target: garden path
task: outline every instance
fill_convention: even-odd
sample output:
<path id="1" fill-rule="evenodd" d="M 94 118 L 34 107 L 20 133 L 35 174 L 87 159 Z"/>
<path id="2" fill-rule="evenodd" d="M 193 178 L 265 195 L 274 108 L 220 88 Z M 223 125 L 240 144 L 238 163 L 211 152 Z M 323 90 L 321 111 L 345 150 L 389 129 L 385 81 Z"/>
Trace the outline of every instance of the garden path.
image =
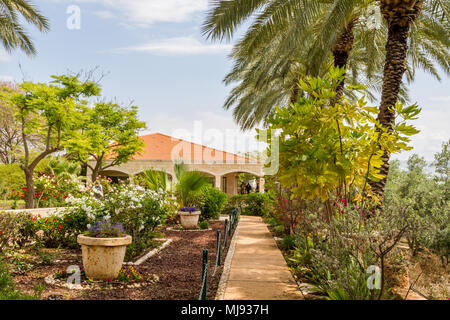
<path id="1" fill-rule="evenodd" d="M 237 235 L 236 246 L 233 258 L 231 264 L 230 272 L 223 298 L 225 300 L 299 300 L 303 299 L 296 283 L 291 274 L 283 257 L 267 227 L 260 217 L 241 216 L 239 223 L 239 231 Z"/>

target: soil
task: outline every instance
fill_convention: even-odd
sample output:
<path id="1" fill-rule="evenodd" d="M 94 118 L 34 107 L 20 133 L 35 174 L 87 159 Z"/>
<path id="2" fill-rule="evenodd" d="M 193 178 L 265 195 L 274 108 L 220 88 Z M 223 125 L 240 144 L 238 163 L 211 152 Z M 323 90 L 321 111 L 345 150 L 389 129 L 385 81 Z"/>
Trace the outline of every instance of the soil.
<path id="1" fill-rule="evenodd" d="M 410 256 L 408 268 L 409 269 L 410 281 L 417 293 L 430 299 L 448 299 L 450 296 L 450 264 L 442 261 L 440 257 L 426 249 L 419 251 L 415 257 Z"/>
<path id="2" fill-rule="evenodd" d="M 207 300 L 214 299 L 218 286 L 230 240 L 227 241 L 227 248 L 221 252 L 222 266 L 218 267 L 215 272 L 217 229 L 221 229 L 223 243 L 224 221 L 210 221 L 211 230 L 202 232 L 178 231 L 170 231 L 165 228 L 161 230 L 167 238 L 174 239 L 170 245 L 140 265 L 134 267 L 144 277 L 139 286 L 134 283 L 119 285 L 105 283 L 92 289 L 76 290 L 65 288 L 55 284 L 47 284 L 42 294 L 42 299 L 57 300 L 112 300 L 116 299 L 131 300 L 194 300 L 198 299 L 201 287 L 202 271 L 202 249 L 209 249 L 207 292 Z M 40 263 L 16 274 L 14 280 L 18 288 L 27 293 L 32 294 L 36 285 L 40 283 L 45 283 L 44 278 L 50 275 L 54 275 L 58 270 L 66 270 L 68 266 L 75 265 L 82 267 L 81 250 L 45 250 L 54 256 L 52 264 L 46 265 Z"/>

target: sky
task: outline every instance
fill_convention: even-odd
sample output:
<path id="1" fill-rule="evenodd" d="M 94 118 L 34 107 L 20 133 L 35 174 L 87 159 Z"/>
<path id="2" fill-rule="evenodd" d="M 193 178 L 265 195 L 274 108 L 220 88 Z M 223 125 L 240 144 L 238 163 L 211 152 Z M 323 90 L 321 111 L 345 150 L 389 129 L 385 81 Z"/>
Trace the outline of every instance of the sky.
<path id="1" fill-rule="evenodd" d="M 139 119 L 146 121 L 148 129 L 144 133 L 159 132 L 231 152 L 242 152 L 262 149 L 263 145 L 254 140 L 255 131 L 241 132 L 233 120 L 231 111 L 223 110 L 222 105 L 232 87 L 223 85 L 222 80 L 232 66 L 228 57 L 232 44 L 206 41 L 201 33 L 201 26 L 209 5 L 207 0 L 34 0 L 33 2 L 50 21 L 51 31 L 44 34 L 38 32 L 31 26 L 26 27 L 34 41 L 38 54 L 31 58 L 19 51 L 7 52 L 0 50 L 0 79 L 19 82 L 23 80 L 48 82 L 50 75 L 98 68 L 98 73 L 106 74 L 101 83 L 103 98 L 139 106 Z M 416 102 L 423 108 L 420 118 L 413 123 L 422 131 L 412 141 L 413 150 L 393 157 L 404 161 L 412 153 L 417 153 L 429 161 L 433 161 L 433 154 L 441 149 L 441 144 L 450 138 L 450 79 L 443 74 L 441 83 L 423 72 L 418 72 L 414 83 L 409 85 L 411 102 Z"/>

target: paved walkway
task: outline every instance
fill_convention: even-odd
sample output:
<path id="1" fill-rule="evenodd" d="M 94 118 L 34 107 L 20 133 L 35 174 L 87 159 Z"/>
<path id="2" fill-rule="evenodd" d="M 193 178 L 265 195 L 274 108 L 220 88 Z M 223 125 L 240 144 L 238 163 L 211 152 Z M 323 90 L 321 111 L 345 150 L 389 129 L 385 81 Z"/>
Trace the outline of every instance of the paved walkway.
<path id="1" fill-rule="evenodd" d="M 228 280 L 223 298 L 225 300 L 301 300 L 302 296 L 292 276 L 282 255 L 268 229 L 260 217 L 240 216 L 238 237 Z"/>

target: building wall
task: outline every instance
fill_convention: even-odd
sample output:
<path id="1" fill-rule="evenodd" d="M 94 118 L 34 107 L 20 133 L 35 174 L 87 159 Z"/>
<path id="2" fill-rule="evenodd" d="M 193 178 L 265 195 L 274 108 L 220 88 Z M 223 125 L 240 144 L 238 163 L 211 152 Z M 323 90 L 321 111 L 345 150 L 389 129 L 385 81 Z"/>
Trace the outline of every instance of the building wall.
<path id="1" fill-rule="evenodd" d="M 201 171 L 206 173 L 215 177 L 216 187 L 222 189 L 222 178 L 223 176 L 227 177 L 227 194 L 231 196 L 237 193 L 237 188 L 236 177 L 238 173 L 244 172 L 252 174 L 259 177 L 263 176 L 263 163 L 194 163 L 192 164 L 185 164 L 189 169 Z M 133 160 L 121 165 L 108 168 L 105 173 L 112 174 L 116 176 L 130 176 L 138 174 L 147 169 L 152 169 L 160 171 L 164 171 L 172 176 L 175 183 L 174 164 L 172 161 L 142 160 Z M 90 180 L 92 170 L 88 169 L 87 176 Z M 110 160 L 106 160 L 105 163 L 107 165 Z"/>

